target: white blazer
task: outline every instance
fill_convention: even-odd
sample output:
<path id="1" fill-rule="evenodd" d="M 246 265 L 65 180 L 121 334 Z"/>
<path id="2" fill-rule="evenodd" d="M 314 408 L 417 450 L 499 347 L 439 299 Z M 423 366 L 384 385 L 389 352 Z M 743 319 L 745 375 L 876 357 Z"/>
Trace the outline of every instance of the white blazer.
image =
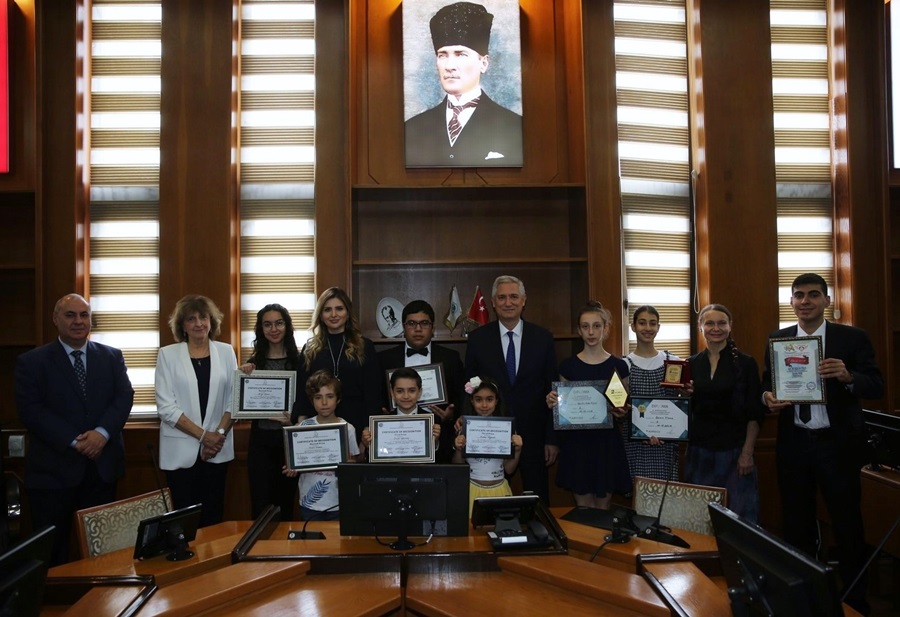
<path id="1" fill-rule="evenodd" d="M 210 341 L 211 375 L 205 421 L 201 422 L 198 385 L 186 342 L 169 345 L 159 350 L 155 375 L 156 400 L 160 421 L 160 466 L 164 471 L 192 467 L 196 461 L 200 450 L 200 443 L 196 438 L 176 428 L 177 421 L 184 414 L 196 424 L 211 432 L 217 429 L 224 413 L 231 410 L 233 378 L 237 363 L 233 348 L 227 343 Z M 229 431 L 223 449 L 208 462 L 219 463 L 230 461 L 234 459 L 233 431 Z"/>

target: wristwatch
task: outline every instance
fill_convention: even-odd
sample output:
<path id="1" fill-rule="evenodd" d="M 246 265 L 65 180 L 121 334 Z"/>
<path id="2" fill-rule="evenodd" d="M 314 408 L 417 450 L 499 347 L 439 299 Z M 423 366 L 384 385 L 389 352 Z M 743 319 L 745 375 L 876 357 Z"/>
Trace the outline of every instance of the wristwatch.
<path id="1" fill-rule="evenodd" d="M 218 427 L 216 431 L 218 434 L 224 436 L 226 433 L 225 429 L 221 427 Z"/>

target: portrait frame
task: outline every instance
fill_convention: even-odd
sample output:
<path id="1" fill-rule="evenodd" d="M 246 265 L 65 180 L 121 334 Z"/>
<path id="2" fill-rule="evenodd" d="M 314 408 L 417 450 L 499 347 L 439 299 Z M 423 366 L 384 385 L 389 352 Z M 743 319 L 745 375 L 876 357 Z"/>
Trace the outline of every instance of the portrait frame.
<path id="1" fill-rule="evenodd" d="M 430 364 L 408 367 L 416 370 L 422 380 L 422 394 L 418 402 L 419 406 L 441 405 L 446 404 L 448 400 L 446 380 L 442 362 Z M 385 369 L 385 378 L 390 400 L 391 409 L 396 409 L 397 405 L 390 394 L 391 390 L 390 378 L 397 369 Z"/>
<path id="2" fill-rule="evenodd" d="M 505 416 L 489 416 L 465 415 L 461 433 L 466 435 L 466 445 L 463 450 L 464 456 L 483 458 L 498 458 L 507 459 L 514 457 L 514 448 L 511 439 L 515 432 L 515 425 L 514 418 Z M 508 437 L 505 442 L 505 449 L 498 448 L 485 450 L 479 449 L 472 451 L 469 441 L 470 431 L 474 432 L 487 433 L 492 427 L 496 433 L 497 426 L 503 435 Z"/>
<path id="3" fill-rule="evenodd" d="M 432 433 L 434 422 L 434 415 L 429 413 L 405 415 L 385 415 L 369 416 L 369 430 L 372 440 L 368 450 L 368 462 L 373 463 L 433 463 L 435 459 L 435 448 Z M 423 439 L 425 443 L 417 443 L 418 439 Z M 389 429 L 391 434 L 386 433 Z"/>
<path id="4" fill-rule="evenodd" d="M 818 365 L 823 360 L 824 349 L 822 338 L 817 336 L 769 338 L 769 355 L 772 380 L 772 394 L 776 399 L 797 404 L 823 404 L 827 402 L 824 382 L 818 372 Z"/>
<path id="5" fill-rule="evenodd" d="M 284 371 L 254 370 L 249 376 L 239 369 L 235 369 L 232 389 L 231 414 L 233 419 L 267 419 L 279 416 L 289 418 L 295 401 L 297 371 Z M 262 381 L 276 382 L 272 384 L 256 383 Z M 282 392 L 283 396 L 277 397 L 278 390 Z M 269 387 L 269 392 L 264 391 L 264 387 Z"/>
<path id="6" fill-rule="evenodd" d="M 303 472 L 336 469 L 338 464 L 348 462 L 350 456 L 349 443 L 349 431 L 347 421 L 340 422 L 284 427 L 283 434 L 286 466 L 291 470 Z M 297 463 L 298 453 L 296 449 L 299 437 L 304 437 L 299 441 L 309 443 L 313 437 L 330 440 L 319 454 L 318 459 L 307 463 Z M 339 449 L 339 460 L 335 461 L 322 462 L 321 459 L 329 455 L 333 456 L 335 446 Z"/>

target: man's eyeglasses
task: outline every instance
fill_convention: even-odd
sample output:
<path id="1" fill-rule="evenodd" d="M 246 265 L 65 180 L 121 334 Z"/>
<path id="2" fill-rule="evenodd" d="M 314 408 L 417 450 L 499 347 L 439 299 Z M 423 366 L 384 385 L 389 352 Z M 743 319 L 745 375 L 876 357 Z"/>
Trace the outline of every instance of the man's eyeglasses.
<path id="1" fill-rule="evenodd" d="M 432 322 L 429 320 L 416 321 L 412 320 L 409 320 L 404 323 L 404 326 L 410 329 L 415 329 L 417 326 L 423 329 L 426 329 L 432 326 Z"/>
<path id="2" fill-rule="evenodd" d="M 262 326 L 264 330 L 281 329 L 285 327 L 285 320 L 278 320 L 274 322 L 263 322 Z"/>

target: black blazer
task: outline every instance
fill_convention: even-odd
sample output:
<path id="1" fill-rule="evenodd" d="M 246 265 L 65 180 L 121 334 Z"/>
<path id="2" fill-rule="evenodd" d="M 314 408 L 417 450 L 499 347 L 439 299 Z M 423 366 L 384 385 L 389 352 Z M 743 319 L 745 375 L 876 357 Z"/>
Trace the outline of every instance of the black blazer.
<path id="1" fill-rule="evenodd" d="M 87 400 L 83 399 L 74 369 L 61 343 L 57 340 L 18 356 L 15 371 L 15 398 L 20 419 L 29 431 L 29 443 L 25 473 L 25 487 L 40 489 L 70 488 L 79 485 L 90 460 L 69 446 L 77 435 L 100 426 L 109 433 L 109 440 L 96 461 L 97 470 L 104 482 L 113 482 L 124 473 L 124 448 L 122 431 L 131 411 L 134 395 L 122 353 L 117 349 L 89 341 L 86 347 Z"/>
<path id="2" fill-rule="evenodd" d="M 506 167 L 523 166 L 522 117 L 494 102 L 482 91 L 479 103 L 452 147 L 449 143 L 446 117 L 447 97 L 438 105 L 409 119 L 405 124 L 406 161 L 413 166 L 437 166 Z M 487 158 L 490 153 L 502 154 L 502 157 Z"/>
<path id="3" fill-rule="evenodd" d="M 548 330 L 523 320 L 521 352 L 515 384 L 510 385 L 506 370 L 506 361 L 502 351 L 499 321 L 493 321 L 478 328 L 469 335 L 465 365 L 466 379 L 476 376 L 488 376 L 497 381 L 500 386 L 509 414 L 516 418 L 516 431 L 522 435 L 524 440 L 532 439 L 534 444 L 556 444 L 551 413 L 546 404 L 546 395 L 551 390 L 552 382 L 559 378 L 553 336 Z"/>
<path id="4" fill-rule="evenodd" d="M 883 379 L 875 360 L 875 351 L 868 336 L 861 328 L 826 322 L 824 358 L 838 358 L 844 361 L 846 367 L 853 375 L 852 389 L 835 379 L 825 380 L 828 418 L 837 439 L 845 441 L 862 435 L 863 421 L 861 399 L 877 399 L 883 396 Z M 779 437 L 787 435 L 794 423 L 794 407 L 790 406 L 781 411 L 779 417 Z M 768 344 L 765 353 L 765 362 L 762 387 L 763 391 L 772 391 L 771 363 Z M 769 338 L 776 338 L 797 336 L 798 326 L 794 325 L 769 334 Z"/>
<path id="5" fill-rule="evenodd" d="M 431 342 L 431 363 L 442 363 L 446 383 L 448 400 L 455 406 L 457 417 L 461 411 L 460 406 L 464 380 L 464 370 L 462 361 L 459 354 L 454 350 Z M 377 353 L 382 371 L 391 370 L 405 366 L 405 343 Z M 389 408 L 390 395 L 387 391 L 387 380 L 383 379 L 385 386 L 385 405 Z"/>

